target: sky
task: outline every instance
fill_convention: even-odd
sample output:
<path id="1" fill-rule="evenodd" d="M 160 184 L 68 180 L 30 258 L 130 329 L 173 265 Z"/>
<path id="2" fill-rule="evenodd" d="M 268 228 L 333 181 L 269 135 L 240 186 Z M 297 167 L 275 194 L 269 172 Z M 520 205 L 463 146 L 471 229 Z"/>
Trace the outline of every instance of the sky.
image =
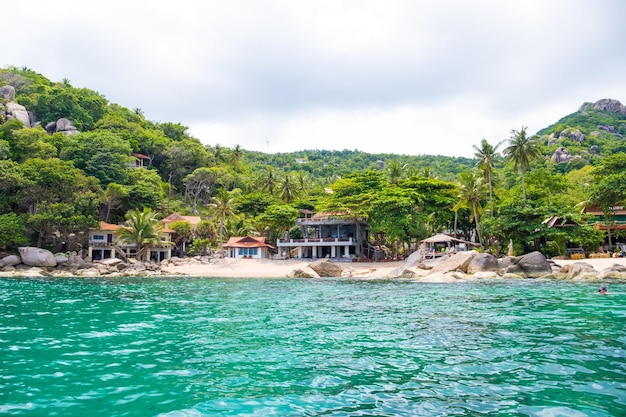
<path id="1" fill-rule="evenodd" d="M 619 0 L 431 0 L 211 0 L 143 1 L 28 0 L 7 2 L 1 6 L 3 41 L 0 57 L 0 66 L 28 67 L 53 81 L 69 80 L 72 86 L 96 91 L 112 102 L 131 109 L 140 109 L 149 121 L 179 123 L 189 128 L 188 133 L 206 144 L 273 153 L 307 150 L 356 150 L 374 153 L 473 157 L 475 146 L 486 138 L 492 145 L 510 138 L 512 129 L 526 128 L 531 135 L 579 109 L 582 104 L 608 97 L 626 103 L 626 52 L 623 20 L 626 15 L 626 2 Z"/>

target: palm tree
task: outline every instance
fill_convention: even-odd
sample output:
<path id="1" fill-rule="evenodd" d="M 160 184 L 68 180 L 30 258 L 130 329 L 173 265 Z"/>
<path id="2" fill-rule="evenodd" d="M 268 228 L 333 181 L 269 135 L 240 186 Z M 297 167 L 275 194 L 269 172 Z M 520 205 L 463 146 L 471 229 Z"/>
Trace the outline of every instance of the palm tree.
<path id="1" fill-rule="evenodd" d="M 497 148 L 501 145 L 501 141 L 493 147 L 486 139 L 482 139 L 480 147 L 473 145 L 475 151 L 474 156 L 478 159 L 477 166 L 480 169 L 484 172 L 485 178 L 488 184 L 489 188 L 490 213 L 493 217 L 493 199 L 492 178 L 492 174 L 496 163 L 499 159 L 499 155 L 497 152 Z"/>
<path id="2" fill-rule="evenodd" d="M 272 167 L 266 167 L 258 177 L 259 184 L 262 191 L 267 191 L 271 195 L 273 195 L 276 187 L 278 186 L 278 180 L 275 171 Z"/>
<path id="3" fill-rule="evenodd" d="M 530 163 L 539 157 L 539 146 L 537 137 L 527 137 L 526 127 L 522 127 L 520 131 L 515 130 L 511 130 L 511 137 L 509 140 L 509 146 L 504 149 L 504 154 L 509 161 L 513 161 L 515 169 L 519 169 L 522 177 L 522 194 L 524 203 L 526 199 L 525 184 L 525 174 L 530 168 Z"/>
<path id="4" fill-rule="evenodd" d="M 294 179 L 291 173 L 286 172 L 279 184 L 280 190 L 280 195 L 283 201 L 289 204 L 295 200 L 298 195 L 298 190 L 297 183 Z"/>
<path id="5" fill-rule="evenodd" d="M 467 171 L 459 174 L 459 201 L 452 210 L 459 211 L 457 210 L 463 207 L 471 207 L 470 221 L 474 220 L 477 235 L 479 243 L 483 244 L 479 226 L 479 216 L 482 211 L 481 200 L 482 202 L 485 192 L 485 186 L 482 176 L 477 175 L 475 171 Z"/>
<path id="6" fill-rule="evenodd" d="M 219 219 L 219 232 L 220 252 L 223 252 L 223 235 L 225 230 L 226 220 L 229 217 L 235 215 L 234 199 L 226 188 L 220 188 L 216 196 L 212 197 L 211 202 L 209 206 L 213 212 Z"/>
<path id="7" fill-rule="evenodd" d="M 150 246 L 156 246 L 161 244 L 161 224 L 156 217 L 156 213 L 147 207 L 142 211 L 134 210 L 127 213 L 126 218 L 125 227 L 118 229 L 116 233 L 119 235 L 119 242 L 130 244 L 136 244 L 136 256 L 138 260 L 148 260 Z"/>
<path id="8" fill-rule="evenodd" d="M 390 183 L 397 185 L 399 181 L 403 178 L 408 168 L 406 164 L 402 165 L 394 160 L 389 165 L 389 166 L 386 170 L 387 176 Z"/>

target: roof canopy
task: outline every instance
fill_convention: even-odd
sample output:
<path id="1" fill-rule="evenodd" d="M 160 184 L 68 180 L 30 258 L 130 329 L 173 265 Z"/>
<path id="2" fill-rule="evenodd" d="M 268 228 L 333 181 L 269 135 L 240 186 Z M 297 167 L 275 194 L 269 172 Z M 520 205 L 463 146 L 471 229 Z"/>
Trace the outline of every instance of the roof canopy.
<path id="1" fill-rule="evenodd" d="M 461 239 L 455 238 L 446 234 L 439 233 L 435 235 L 420 241 L 420 243 L 436 243 L 455 242 L 468 244 L 478 246 L 481 244 L 467 241 Z"/>

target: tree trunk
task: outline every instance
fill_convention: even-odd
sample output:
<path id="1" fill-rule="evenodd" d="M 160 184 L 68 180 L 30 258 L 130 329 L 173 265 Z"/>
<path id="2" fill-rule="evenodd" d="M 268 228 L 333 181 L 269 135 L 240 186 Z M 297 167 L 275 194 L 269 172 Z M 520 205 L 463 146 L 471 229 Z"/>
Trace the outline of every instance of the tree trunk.
<path id="1" fill-rule="evenodd" d="M 483 244 L 481 235 L 479 227 L 478 217 L 477 208 L 476 204 L 473 204 L 473 210 L 475 222 L 476 229 L 478 240 L 478 241 L 481 245 Z"/>

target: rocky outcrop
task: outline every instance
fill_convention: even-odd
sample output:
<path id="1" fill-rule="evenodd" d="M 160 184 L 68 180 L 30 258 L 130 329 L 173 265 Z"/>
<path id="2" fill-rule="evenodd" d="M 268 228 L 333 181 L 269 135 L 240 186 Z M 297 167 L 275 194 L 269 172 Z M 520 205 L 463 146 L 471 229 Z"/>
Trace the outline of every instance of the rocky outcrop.
<path id="1" fill-rule="evenodd" d="M 525 255 L 520 256 L 517 265 L 524 271 L 525 275 L 529 278 L 537 278 L 546 276 L 552 274 L 552 267 L 550 263 L 546 258 L 541 252 L 536 251 Z"/>
<path id="2" fill-rule="evenodd" d="M 558 274 L 558 277 L 564 279 L 571 279 L 578 278 L 576 279 L 587 277 L 591 278 L 591 277 L 595 278 L 597 275 L 597 273 L 593 267 L 587 263 L 583 262 L 578 262 L 563 266 Z"/>
<path id="3" fill-rule="evenodd" d="M 315 271 L 320 277 L 342 277 L 342 269 L 340 266 L 328 259 L 323 259 L 310 263 L 309 267 Z"/>
<path id="4" fill-rule="evenodd" d="M 9 102 L 11 102 L 15 100 L 15 89 L 13 86 L 9 85 L 5 85 L 5 86 L 0 87 L 0 97 Z"/>
<path id="5" fill-rule="evenodd" d="M 311 268 L 309 267 L 305 267 L 303 268 L 298 268 L 294 270 L 287 275 L 287 277 L 292 278 L 318 278 L 321 276 Z"/>
<path id="6" fill-rule="evenodd" d="M 579 129 L 566 129 L 560 133 L 559 138 L 560 139 L 569 139 L 573 141 L 577 142 L 581 144 L 583 143 L 586 137 Z"/>
<path id="7" fill-rule="evenodd" d="M 471 260 L 468 265 L 467 270 L 467 274 L 474 274 L 480 272 L 484 272 L 489 271 L 493 272 L 497 271 L 498 267 L 498 263 L 496 257 L 489 253 L 477 253 Z"/>
<path id="8" fill-rule="evenodd" d="M 414 278 L 418 275 L 412 270 L 402 266 L 397 268 L 396 268 L 390 272 L 384 277 L 386 278 Z"/>
<path id="9" fill-rule="evenodd" d="M 626 115 L 626 107 L 620 101 L 611 99 L 602 99 L 595 102 L 592 107 L 593 110 L 610 112 L 619 114 Z"/>
<path id="10" fill-rule="evenodd" d="M 55 122 L 51 122 L 45 125 L 45 130 L 50 134 L 56 133 L 58 132 L 62 133 L 67 136 L 80 133 L 70 120 L 66 118 L 61 118 Z"/>
<path id="11" fill-rule="evenodd" d="M 22 261 L 20 257 L 16 255 L 10 255 L 0 259 L 0 268 L 16 266 L 22 263 Z"/>
<path id="12" fill-rule="evenodd" d="M 622 279 L 626 278 L 626 267 L 618 264 L 614 264 L 613 266 L 603 269 L 597 275 L 597 279 L 606 279 L 611 278 Z"/>
<path id="13" fill-rule="evenodd" d="M 562 146 L 558 148 L 557 148 L 553 154 L 551 158 L 553 162 L 560 163 L 568 163 L 573 159 L 572 155 L 570 155 L 566 147 Z"/>
<path id="14" fill-rule="evenodd" d="M 27 127 L 34 127 L 36 122 L 34 116 L 32 112 L 27 111 L 25 107 L 15 102 L 9 102 L 5 104 L 6 110 L 6 120 L 16 119 L 18 120 Z"/>
<path id="15" fill-rule="evenodd" d="M 453 271 L 460 271 L 467 274 L 468 266 L 471 261 L 478 253 L 477 251 L 463 251 L 448 257 L 444 257 L 431 268 L 431 273 L 443 273 Z"/>
<path id="16" fill-rule="evenodd" d="M 37 267 L 57 267 L 57 262 L 53 253 L 45 249 L 34 247 L 18 247 L 22 263 L 28 266 Z"/>
<path id="17" fill-rule="evenodd" d="M 609 125 L 608 126 L 602 125 L 597 125 L 598 129 L 605 131 L 619 138 L 623 139 L 623 135 L 618 132 L 615 126 Z"/>

